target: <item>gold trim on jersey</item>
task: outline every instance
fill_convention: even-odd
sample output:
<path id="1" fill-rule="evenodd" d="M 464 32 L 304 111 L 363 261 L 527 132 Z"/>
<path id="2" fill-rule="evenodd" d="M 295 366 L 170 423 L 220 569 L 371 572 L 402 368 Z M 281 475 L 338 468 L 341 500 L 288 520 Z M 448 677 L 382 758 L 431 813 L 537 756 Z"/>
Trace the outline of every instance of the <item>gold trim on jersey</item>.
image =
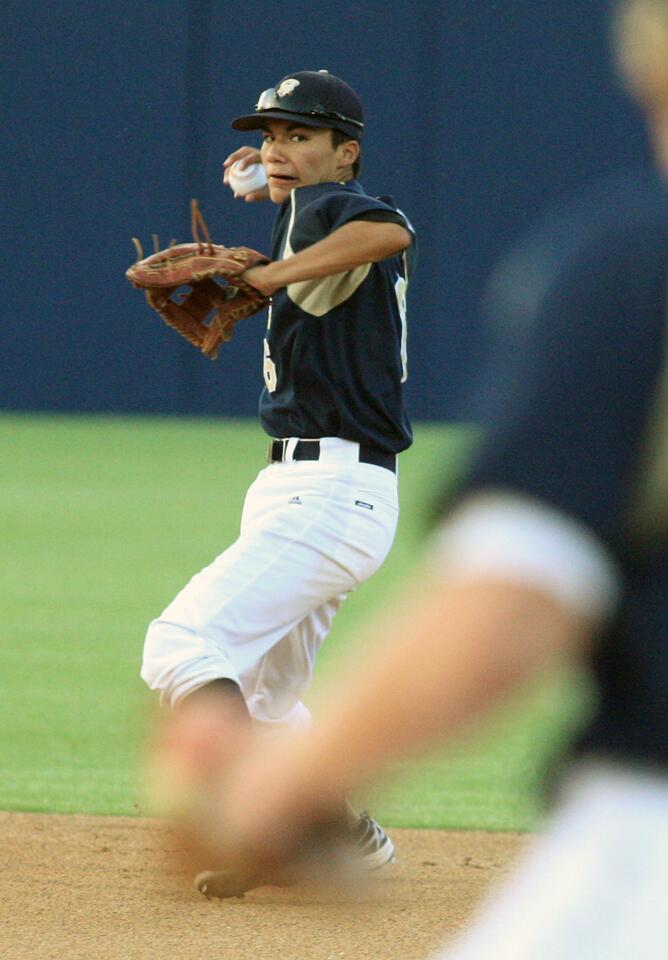
<path id="1" fill-rule="evenodd" d="M 372 265 L 368 263 L 338 274 L 291 283 L 286 288 L 289 299 L 302 310 L 316 317 L 321 317 L 351 297 L 368 276 Z M 295 190 L 291 194 L 291 212 L 282 259 L 295 255 L 290 242 L 296 214 Z"/>

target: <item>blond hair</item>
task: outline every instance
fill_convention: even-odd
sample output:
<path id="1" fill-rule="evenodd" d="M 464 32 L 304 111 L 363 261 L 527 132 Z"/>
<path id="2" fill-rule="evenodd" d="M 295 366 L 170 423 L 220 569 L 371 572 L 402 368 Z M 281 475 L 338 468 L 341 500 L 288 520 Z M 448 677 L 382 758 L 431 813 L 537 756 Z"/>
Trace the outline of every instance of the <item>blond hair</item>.
<path id="1" fill-rule="evenodd" d="M 662 75 L 666 78 L 664 82 L 668 82 L 668 0 L 623 0 L 618 4 L 613 21 L 613 31 L 617 60 L 622 73 L 633 88 L 643 88 L 648 78 L 652 78 L 654 84 Z"/>

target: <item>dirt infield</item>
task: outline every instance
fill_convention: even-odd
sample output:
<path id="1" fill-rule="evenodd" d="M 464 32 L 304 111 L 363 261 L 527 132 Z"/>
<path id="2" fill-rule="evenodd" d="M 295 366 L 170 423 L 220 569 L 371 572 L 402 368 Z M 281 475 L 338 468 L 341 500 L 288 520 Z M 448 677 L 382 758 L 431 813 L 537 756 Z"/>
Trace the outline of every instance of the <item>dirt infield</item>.
<path id="1" fill-rule="evenodd" d="M 386 870 L 369 899 L 321 890 L 264 888 L 250 892 L 243 900 L 206 901 L 193 889 L 190 877 L 178 874 L 169 855 L 172 840 L 160 821 L 145 819 L 0 813 L 0 956 L 21 960 L 141 960 L 163 956 L 175 960 L 386 960 L 417 960 L 459 929 L 491 881 L 505 870 L 525 840 L 516 834 L 394 830 L 399 862 Z"/>

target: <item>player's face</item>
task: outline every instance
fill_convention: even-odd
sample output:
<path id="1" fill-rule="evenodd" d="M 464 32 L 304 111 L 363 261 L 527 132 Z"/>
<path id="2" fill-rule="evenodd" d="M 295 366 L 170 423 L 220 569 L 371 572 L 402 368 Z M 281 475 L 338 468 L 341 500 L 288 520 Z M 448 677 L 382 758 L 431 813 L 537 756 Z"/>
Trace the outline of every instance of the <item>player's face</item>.
<path id="1" fill-rule="evenodd" d="M 652 143 L 656 164 L 664 176 L 668 178 L 668 68 L 664 68 L 661 72 L 654 72 L 648 71 L 643 74 L 639 74 L 634 78 L 633 91 L 637 100 L 643 108 Z"/>
<path id="2" fill-rule="evenodd" d="M 350 167 L 356 158 L 357 146 L 353 141 L 333 147 L 331 130 L 301 126 L 290 121 L 275 120 L 267 122 L 267 127 L 263 130 L 261 152 L 266 173 L 271 200 L 279 204 L 297 187 L 350 179 Z"/>
<path id="3" fill-rule="evenodd" d="M 655 160 L 665 179 L 668 177 L 668 97 L 665 101 L 653 104 L 653 109 L 648 111 L 648 120 L 654 148 Z"/>
<path id="4" fill-rule="evenodd" d="M 668 68 L 665 64 L 660 69 L 648 70 L 637 78 L 635 89 L 636 96 L 644 110 L 654 151 L 655 160 L 664 177 L 668 177 Z"/>
<path id="5" fill-rule="evenodd" d="M 668 19 L 666 15 L 666 5 L 646 3 L 639 0 L 622 7 L 621 12 L 618 54 L 621 66 L 631 91 L 644 111 L 653 145 L 657 164 L 664 175 L 668 177 Z"/>

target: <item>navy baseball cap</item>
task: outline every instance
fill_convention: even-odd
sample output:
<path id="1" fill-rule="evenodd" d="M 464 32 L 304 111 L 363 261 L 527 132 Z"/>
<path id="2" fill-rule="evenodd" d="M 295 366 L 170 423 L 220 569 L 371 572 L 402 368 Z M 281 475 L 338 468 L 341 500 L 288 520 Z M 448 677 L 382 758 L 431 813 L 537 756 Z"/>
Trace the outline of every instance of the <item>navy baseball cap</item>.
<path id="1" fill-rule="evenodd" d="M 293 120 L 298 118 L 300 125 L 323 128 L 339 129 L 352 139 L 361 140 L 364 124 L 362 105 L 356 93 L 346 82 L 324 70 L 316 71 L 302 71 L 285 76 L 275 87 L 268 88 L 260 95 L 253 114 L 238 117 L 230 125 L 235 129 L 244 131 L 263 127 L 268 119 Z"/>

